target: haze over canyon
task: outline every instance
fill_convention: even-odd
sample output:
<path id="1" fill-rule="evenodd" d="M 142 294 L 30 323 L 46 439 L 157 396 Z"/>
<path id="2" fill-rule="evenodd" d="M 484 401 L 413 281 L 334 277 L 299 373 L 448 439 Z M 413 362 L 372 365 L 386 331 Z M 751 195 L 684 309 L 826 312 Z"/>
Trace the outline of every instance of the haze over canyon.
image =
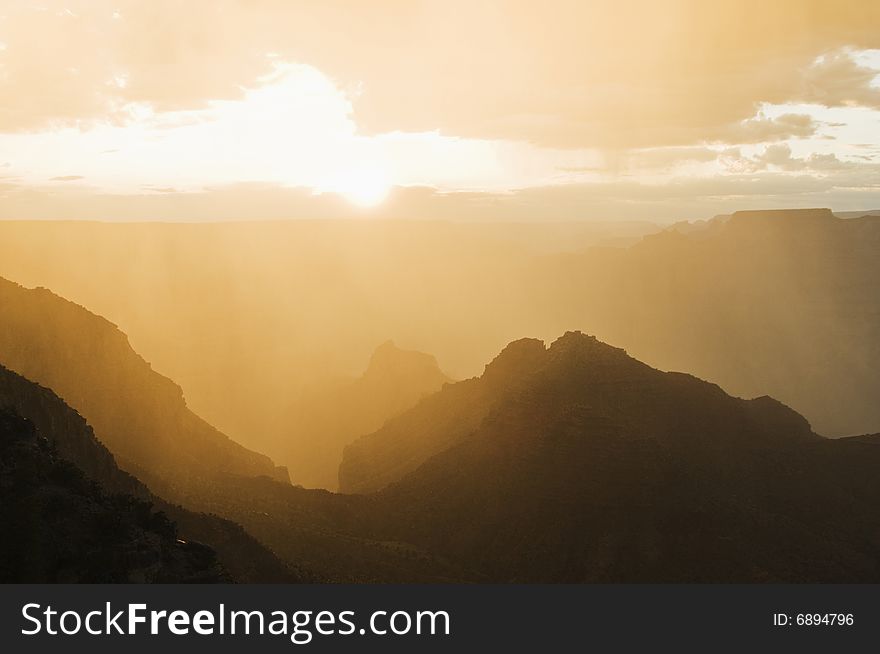
<path id="1" fill-rule="evenodd" d="M 880 3 L 875 0 L 375 0 L 187 0 L 5 0 L 0 7 L 0 582 L 307 583 L 880 582 Z"/>

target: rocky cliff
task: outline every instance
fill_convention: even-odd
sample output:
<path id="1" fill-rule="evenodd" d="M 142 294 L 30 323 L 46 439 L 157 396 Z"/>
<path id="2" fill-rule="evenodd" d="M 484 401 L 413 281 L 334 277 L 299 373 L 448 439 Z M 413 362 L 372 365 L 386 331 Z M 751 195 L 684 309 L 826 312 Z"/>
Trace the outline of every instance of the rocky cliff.
<path id="1" fill-rule="evenodd" d="M 74 581 L 168 581 L 170 572 L 162 570 L 161 557 L 193 554 L 206 566 L 203 573 L 244 582 L 296 582 L 308 578 L 304 573 L 280 561 L 239 526 L 216 516 L 189 511 L 158 497 L 139 480 L 118 468 L 113 455 L 96 437 L 86 420 L 50 390 L 0 366 L 0 410 L 6 417 L 8 454 L 3 469 L 3 482 L 19 484 L 3 488 L 2 503 L 31 534 L 17 534 L 16 522 L 0 522 L 11 537 L 2 539 L 11 549 L 4 555 L 11 571 L 27 552 L 14 548 L 39 540 L 39 550 L 29 564 L 13 575 L 19 581 L 61 580 Z M 96 552 L 115 562 L 123 551 L 144 546 L 153 553 L 144 555 L 150 564 L 138 572 L 127 567 L 103 572 L 98 568 L 99 559 L 88 564 L 92 567 L 63 572 L 52 542 L 62 543 L 67 537 L 95 543 Z M 102 520 L 127 524 L 136 517 L 135 531 L 158 525 L 162 534 L 136 536 L 134 545 L 101 535 L 87 525 L 78 533 L 75 521 L 87 518 L 84 512 L 101 514 Z M 61 501 L 72 513 L 63 521 L 52 513 L 43 514 L 42 503 L 55 492 L 41 476 L 51 468 L 70 481 L 70 488 L 60 490 Z M 24 509 L 15 514 L 15 504 L 26 499 L 33 504 L 33 516 L 28 520 Z M 170 533 L 186 541 L 186 546 L 167 542 Z M 212 572 L 217 554 L 221 572 Z"/>
<path id="2" fill-rule="evenodd" d="M 179 486 L 192 479 L 226 472 L 245 475 L 265 475 L 284 480 L 287 472 L 275 466 L 268 457 L 246 449 L 212 427 L 188 409 L 179 386 L 156 372 L 131 347 L 125 335 L 110 322 L 44 289 L 28 289 L 0 278 L 0 363 L 32 380 L 50 388 L 87 419 L 100 440 L 113 452 L 121 467 L 171 499 Z"/>

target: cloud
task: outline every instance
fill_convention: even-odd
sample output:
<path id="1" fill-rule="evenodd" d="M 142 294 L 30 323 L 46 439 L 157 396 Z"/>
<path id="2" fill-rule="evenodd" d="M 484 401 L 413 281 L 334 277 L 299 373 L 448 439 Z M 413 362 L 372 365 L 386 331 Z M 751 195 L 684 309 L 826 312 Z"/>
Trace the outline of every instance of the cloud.
<path id="1" fill-rule="evenodd" d="M 880 108 L 880 86 L 872 85 L 880 71 L 858 64 L 850 52 L 842 51 L 828 54 L 819 58 L 804 74 L 803 87 L 799 100 L 831 107 L 842 106 L 858 106 Z"/>
<path id="2" fill-rule="evenodd" d="M 826 177 L 831 174 L 836 175 L 835 182 L 841 186 L 878 186 L 880 177 L 880 165 L 864 163 L 865 159 L 856 155 L 861 161 L 841 160 L 835 153 L 811 153 L 802 157 L 795 157 L 789 144 L 781 143 L 767 146 L 763 151 L 751 158 L 734 152 L 726 162 L 729 169 L 741 172 L 755 173 L 769 170 L 808 173 L 821 177 Z"/>
<path id="3" fill-rule="evenodd" d="M 706 163 L 714 161 L 720 156 L 720 151 L 704 146 L 690 146 L 669 147 L 628 150 L 619 157 L 618 165 L 629 171 L 666 171 L 678 165 L 689 163 Z"/>
<path id="4" fill-rule="evenodd" d="M 784 134 L 798 125 L 754 123 L 743 128 L 763 103 L 779 104 L 794 101 L 877 106 L 877 90 L 870 85 L 871 69 L 856 64 L 849 52 L 880 46 L 880 3 L 857 0 L 667 0 L 536 3 L 530 0 L 469 3 L 391 0 L 381 3 L 356 3 L 334 0 L 317 3 L 268 0 L 254 2 L 98 0 L 91 2 L 20 3 L 4 10 L 0 38 L 7 46 L 0 54 L 0 130 L 40 129 L 54 125 L 126 120 L 132 108 L 144 103 L 159 111 L 200 108 L 211 100 L 239 98 L 280 60 L 317 66 L 351 96 L 358 128 L 365 133 L 440 131 L 453 136 L 528 141 L 542 146 L 624 148 L 735 140 L 738 130 Z"/>
<path id="5" fill-rule="evenodd" d="M 248 52 L 257 35 L 250 32 L 246 19 L 239 23 L 244 32 L 239 34 L 236 24 L 245 12 L 230 3 L 214 3 L 198 0 L 184 4 L 161 0 L 145 4 L 131 1 L 62 2 L 50 0 L 39 4 L 20 2 L 5 7 L 0 25 L 0 40 L 7 45 L 0 55 L 0 93 L 5 99 L 0 109 L 0 130 L 42 129 L 62 124 L 84 125 L 92 121 L 124 121 L 127 103 L 147 102 L 159 109 L 202 106 L 211 99 L 241 97 L 241 84 L 253 80 L 267 69 L 267 61 Z"/>
<path id="6" fill-rule="evenodd" d="M 732 144 L 749 144 L 783 140 L 793 138 L 806 138 L 814 135 L 820 125 L 811 116 L 803 114 L 784 114 L 774 118 L 770 118 L 760 115 L 754 118 L 720 128 L 715 136 L 710 136 L 708 140 Z"/>
<path id="7" fill-rule="evenodd" d="M 65 175 L 61 176 L 50 177 L 50 181 L 64 181 L 62 182 L 71 181 L 75 181 L 84 179 L 84 177 L 80 175 Z"/>
<path id="8" fill-rule="evenodd" d="M 462 12 L 457 8 L 416 15 L 396 28 L 408 37 L 429 24 L 432 32 L 405 42 L 406 58 L 396 46 L 345 64 L 320 51 L 314 63 L 337 79 L 359 79 L 363 92 L 354 100 L 355 120 L 367 131 L 439 129 L 444 133 L 473 137 L 527 140 L 542 146 L 620 148 L 692 144 L 706 141 L 735 142 L 741 123 L 754 117 L 758 106 L 816 97 L 830 80 L 814 64 L 817 56 L 847 47 L 864 48 L 880 45 L 880 5 L 874 2 L 756 1 L 720 2 L 562 3 L 551 8 L 541 3 L 504 3 Z M 772 128 L 776 139 L 794 126 L 796 134 L 809 134 L 809 125 L 749 125 L 756 132 Z M 383 33 L 381 41 L 399 42 L 402 37 Z M 861 88 L 865 79 L 853 77 L 847 81 Z M 840 97 L 843 91 L 827 89 L 830 97 Z M 744 137 L 757 140 L 761 134 L 748 132 Z"/>

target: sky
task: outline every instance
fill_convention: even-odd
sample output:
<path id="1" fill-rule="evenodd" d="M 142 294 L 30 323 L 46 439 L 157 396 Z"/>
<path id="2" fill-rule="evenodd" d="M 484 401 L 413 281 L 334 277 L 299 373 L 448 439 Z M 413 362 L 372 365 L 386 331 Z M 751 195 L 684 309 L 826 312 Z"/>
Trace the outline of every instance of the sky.
<path id="1" fill-rule="evenodd" d="M 0 1 L 0 219 L 204 220 L 352 217 L 478 220 L 673 220 L 702 218 L 743 208 L 829 206 L 839 211 L 880 208 L 880 4 L 873 0 L 564 1 L 472 0 L 281 1 Z"/>

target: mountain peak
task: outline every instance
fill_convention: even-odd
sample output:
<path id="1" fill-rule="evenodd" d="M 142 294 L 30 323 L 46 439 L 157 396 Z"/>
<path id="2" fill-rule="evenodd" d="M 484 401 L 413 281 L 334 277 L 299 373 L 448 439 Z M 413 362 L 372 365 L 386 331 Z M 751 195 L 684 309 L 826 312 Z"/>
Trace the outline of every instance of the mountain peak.
<path id="1" fill-rule="evenodd" d="M 490 383 L 507 379 L 516 379 L 537 369 L 546 362 L 547 350 L 543 341 L 535 338 L 523 338 L 510 342 L 485 368 L 482 378 Z"/>
<path id="2" fill-rule="evenodd" d="M 609 352 L 626 353 L 623 349 L 615 347 L 601 341 L 595 336 L 583 333 L 579 329 L 566 332 L 554 341 L 549 348 L 551 352 L 588 352 L 605 351 Z"/>
<path id="3" fill-rule="evenodd" d="M 346 448 L 339 470 L 340 487 L 345 492 L 363 493 L 378 490 L 404 477 L 432 457 L 457 444 L 469 441 L 475 434 L 493 431 L 507 449 L 513 436 L 521 443 L 534 443 L 533 435 L 551 432 L 573 449 L 596 439 L 616 444 L 650 437 L 660 447 L 710 456 L 709 452 L 736 451 L 743 448 L 773 446 L 794 441 L 809 441 L 817 438 L 804 418 L 770 397 L 748 401 L 729 396 L 720 387 L 687 374 L 663 372 L 632 358 L 623 350 L 578 331 L 569 331 L 546 348 L 543 342 L 532 337 L 511 342 L 486 368 L 482 377 L 447 386 L 375 432 L 363 436 Z M 523 445 L 523 454 L 531 445 Z"/>
<path id="4" fill-rule="evenodd" d="M 603 342 L 594 336 L 577 331 L 569 331 L 553 342 L 548 350 L 549 360 L 556 369 L 594 369 L 598 367 L 602 369 L 621 367 L 628 370 L 631 365 L 643 365 L 628 355 L 624 349 L 613 346 Z"/>

